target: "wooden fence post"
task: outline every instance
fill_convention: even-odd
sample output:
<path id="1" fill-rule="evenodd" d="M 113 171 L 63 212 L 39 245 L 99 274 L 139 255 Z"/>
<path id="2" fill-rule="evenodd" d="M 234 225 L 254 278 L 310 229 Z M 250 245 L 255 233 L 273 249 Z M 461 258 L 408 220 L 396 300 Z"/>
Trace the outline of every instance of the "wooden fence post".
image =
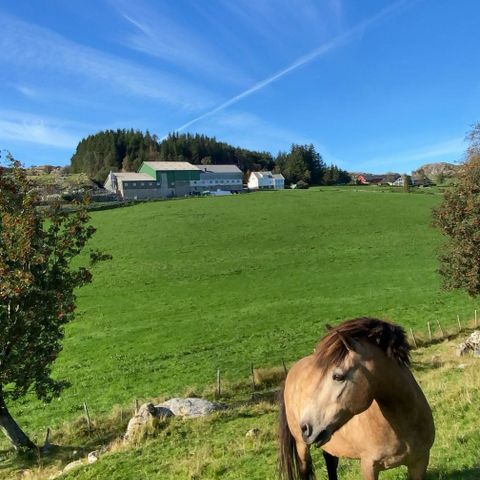
<path id="1" fill-rule="evenodd" d="M 414 333 L 413 329 L 411 328 L 410 327 L 410 332 L 412 337 L 413 343 L 415 348 L 419 348 L 418 347 Z"/>
<path id="2" fill-rule="evenodd" d="M 462 331 L 462 327 L 459 315 L 457 313 L 457 321 L 459 329 L 459 333 L 460 332 Z"/>
<path id="3" fill-rule="evenodd" d="M 442 327 L 438 319 L 436 320 L 439 330 L 440 328 L 440 331 L 443 339 L 444 337 L 444 332 Z"/>
<path id="4" fill-rule="evenodd" d="M 256 388 L 255 376 L 254 371 L 254 366 L 252 362 L 251 367 L 252 382 L 253 392 L 255 392 Z"/>
<path id="5" fill-rule="evenodd" d="M 216 383 L 216 390 L 215 395 L 217 399 L 220 398 L 221 392 L 221 383 L 220 370 L 221 369 L 217 368 Z"/>
<path id="6" fill-rule="evenodd" d="M 428 331 L 430 343 L 432 340 L 432 335 L 431 326 L 430 322 L 427 322 Z"/>
<path id="7" fill-rule="evenodd" d="M 85 403 L 87 402 L 83 402 L 83 405 L 86 418 L 87 422 L 88 431 L 90 432 L 91 428 L 91 420 L 87 404 Z"/>
<path id="8" fill-rule="evenodd" d="M 287 368 L 284 360 L 282 357 L 282 363 L 285 375 L 285 377 L 286 377 L 288 373 L 288 369 Z"/>
<path id="9" fill-rule="evenodd" d="M 477 310 L 475 310 L 474 313 L 474 324 L 475 328 L 476 328 L 478 324 L 477 321 Z"/>

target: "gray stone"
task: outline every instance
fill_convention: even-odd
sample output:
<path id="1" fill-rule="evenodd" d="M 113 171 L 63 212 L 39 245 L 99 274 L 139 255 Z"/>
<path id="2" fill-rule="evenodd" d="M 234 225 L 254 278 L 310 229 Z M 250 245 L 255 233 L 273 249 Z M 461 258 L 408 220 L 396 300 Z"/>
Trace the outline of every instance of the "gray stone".
<path id="1" fill-rule="evenodd" d="M 99 451 L 96 450 L 89 453 L 87 457 L 87 462 L 90 464 L 94 463 L 99 460 L 100 455 Z"/>
<path id="2" fill-rule="evenodd" d="M 173 398 L 156 406 L 156 408 L 161 407 L 166 408 L 172 411 L 174 415 L 185 417 L 199 417 L 208 415 L 220 410 L 224 410 L 226 408 L 223 404 L 213 403 L 205 399 L 195 398 Z"/>
<path id="3" fill-rule="evenodd" d="M 456 351 L 456 356 L 460 357 L 468 353 L 469 349 L 465 342 L 463 342 L 457 346 Z"/>
<path id="4" fill-rule="evenodd" d="M 130 420 L 128 424 L 124 439 L 128 441 L 129 440 L 134 437 L 139 430 L 141 428 L 149 422 L 155 419 L 168 418 L 173 416 L 174 414 L 171 410 L 162 406 L 155 406 L 151 403 L 142 404 L 138 411 Z"/>
<path id="5" fill-rule="evenodd" d="M 85 461 L 81 459 L 79 460 L 78 460 L 71 462 L 64 467 L 63 472 L 67 472 L 73 470 L 82 466 L 85 465 Z"/>
<path id="6" fill-rule="evenodd" d="M 245 436 L 248 437 L 256 438 L 259 435 L 260 431 L 258 428 L 252 428 L 247 432 Z"/>
<path id="7" fill-rule="evenodd" d="M 472 352 L 474 357 L 480 357 L 480 331 L 476 330 L 466 340 L 457 346 L 456 353 L 457 356 L 461 356 L 466 354 Z"/>

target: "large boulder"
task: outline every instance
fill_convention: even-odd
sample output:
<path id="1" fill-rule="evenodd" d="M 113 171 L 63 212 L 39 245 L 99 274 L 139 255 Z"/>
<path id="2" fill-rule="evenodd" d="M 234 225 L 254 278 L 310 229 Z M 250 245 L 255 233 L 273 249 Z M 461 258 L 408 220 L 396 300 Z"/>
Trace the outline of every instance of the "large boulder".
<path id="1" fill-rule="evenodd" d="M 480 331 L 476 330 L 466 340 L 457 346 L 456 352 L 457 356 L 462 356 L 468 353 L 472 352 L 474 357 L 480 357 Z"/>
<path id="2" fill-rule="evenodd" d="M 166 419 L 170 417 L 175 416 L 194 418 L 208 415 L 216 411 L 226 409 L 224 405 L 210 402 L 210 401 L 198 398 L 173 398 L 155 406 L 151 403 L 142 404 L 137 413 L 129 421 L 126 432 L 124 436 L 124 441 L 130 441 L 135 439 L 142 435 L 142 434 L 149 425 L 155 426 L 155 421 Z"/>
<path id="3" fill-rule="evenodd" d="M 141 405 L 138 411 L 130 420 L 128 424 L 126 433 L 123 438 L 127 441 L 134 439 L 145 426 L 155 421 L 155 419 L 165 419 L 173 416 L 175 414 L 170 409 L 160 406 L 155 406 L 151 403 L 146 403 Z"/>
<path id="4" fill-rule="evenodd" d="M 226 408 L 223 404 L 213 403 L 205 399 L 195 398 L 173 398 L 156 406 L 166 408 L 172 411 L 174 415 L 185 417 L 199 417 L 208 415 L 216 411 L 225 409 Z"/>

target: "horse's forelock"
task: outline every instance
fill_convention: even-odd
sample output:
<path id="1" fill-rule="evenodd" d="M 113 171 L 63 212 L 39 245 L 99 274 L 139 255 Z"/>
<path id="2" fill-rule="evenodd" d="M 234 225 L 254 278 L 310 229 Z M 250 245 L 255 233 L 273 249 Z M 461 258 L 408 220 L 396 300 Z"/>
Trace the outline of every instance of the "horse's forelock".
<path id="1" fill-rule="evenodd" d="M 382 320 L 366 317 L 362 317 L 347 321 L 333 328 L 329 329 L 328 333 L 320 340 L 315 351 L 318 366 L 323 369 L 340 365 L 344 360 L 348 353 L 348 349 L 345 344 L 345 340 L 351 339 L 358 340 L 364 339 L 380 348 L 389 357 L 396 360 L 400 364 L 408 366 L 410 363 L 410 349 L 404 329 L 399 326 Z"/>

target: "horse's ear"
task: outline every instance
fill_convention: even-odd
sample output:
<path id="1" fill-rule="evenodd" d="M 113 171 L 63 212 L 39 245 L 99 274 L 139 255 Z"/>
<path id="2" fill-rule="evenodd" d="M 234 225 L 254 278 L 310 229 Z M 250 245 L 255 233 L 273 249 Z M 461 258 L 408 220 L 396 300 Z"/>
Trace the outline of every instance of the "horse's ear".
<path id="1" fill-rule="evenodd" d="M 355 352 L 356 350 L 356 344 L 357 342 L 353 339 L 349 337 L 347 337 L 343 335 L 337 331 L 336 333 L 347 350 L 350 351 Z"/>

